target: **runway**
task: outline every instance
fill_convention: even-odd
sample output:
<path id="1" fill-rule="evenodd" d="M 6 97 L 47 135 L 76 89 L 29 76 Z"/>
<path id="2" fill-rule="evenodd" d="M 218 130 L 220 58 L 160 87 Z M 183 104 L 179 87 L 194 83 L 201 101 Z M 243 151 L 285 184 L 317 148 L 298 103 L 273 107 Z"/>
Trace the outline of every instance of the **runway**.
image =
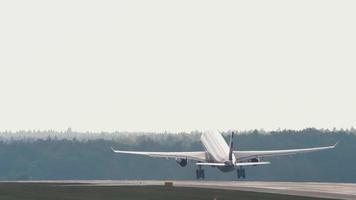
<path id="1" fill-rule="evenodd" d="M 56 180 L 52 181 L 25 181 L 28 182 L 36 182 L 61 183 L 65 186 L 74 186 L 78 184 L 82 185 L 113 186 L 155 186 L 164 185 L 165 182 L 172 182 L 174 187 L 189 187 L 206 188 L 230 190 L 236 190 L 257 192 L 282 194 L 302 196 L 338 199 L 356 200 L 356 184 L 348 183 L 329 183 L 307 182 L 272 182 L 250 181 L 193 181 L 171 180 L 69 180 L 59 181 Z"/>

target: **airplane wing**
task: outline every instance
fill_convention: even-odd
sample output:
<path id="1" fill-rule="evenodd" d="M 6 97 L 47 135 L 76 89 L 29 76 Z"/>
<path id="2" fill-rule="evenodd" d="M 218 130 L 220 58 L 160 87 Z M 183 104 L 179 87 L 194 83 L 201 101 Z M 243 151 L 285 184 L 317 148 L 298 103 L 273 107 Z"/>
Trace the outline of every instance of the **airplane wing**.
<path id="1" fill-rule="evenodd" d="M 143 155 L 151 157 L 165 158 L 182 159 L 186 159 L 198 161 L 205 161 L 206 159 L 206 152 L 204 151 L 184 152 L 157 152 L 137 151 L 127 151 L 115 150 L 115 149 L 111 147 L 112 151 L 116 153 L 126 154 Z"/>
<path id="2" fill-rule="evenodd" d="M 318 151 L 335 148 L 338 143 L 334 144 L 336 145 L 321 147 L 308 148 L 298 149 L 278 150 L 257 151 L 233 151 L 234 154 L 238 160 L 247 160 L 255 158 L 270 157 L 275 156 L 279 156 L 292 155 L 296 154 L 313 152 Z"/>

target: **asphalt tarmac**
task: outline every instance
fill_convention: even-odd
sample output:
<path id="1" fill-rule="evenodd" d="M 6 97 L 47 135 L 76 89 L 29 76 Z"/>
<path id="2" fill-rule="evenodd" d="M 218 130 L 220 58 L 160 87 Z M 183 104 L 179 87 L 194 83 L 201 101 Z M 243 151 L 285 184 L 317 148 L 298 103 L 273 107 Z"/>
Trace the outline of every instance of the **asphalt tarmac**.
<path id="1" fill-rule="evenodd" d="M 60 183 L 66 186 L 74 186 L 79 183 L 82 185 L 113 186 L 155 186 L 164 185 L 165 182 L 172 182 L 174 187 L 188 187 L 207 188 L 218 189 L 235 190 L 282 194 L 291 195 L 314 197 L 337 199 L 343 199 L 356 200 L 356 184 L 350 183 L 330 183 L 308 182 L 271 182 L 249 181 L 198 181 L 164 180 L 66 180 L 60 181 L 56 180 L 50 181 L 24 181 L 27 182 L 37 182 Z"/>

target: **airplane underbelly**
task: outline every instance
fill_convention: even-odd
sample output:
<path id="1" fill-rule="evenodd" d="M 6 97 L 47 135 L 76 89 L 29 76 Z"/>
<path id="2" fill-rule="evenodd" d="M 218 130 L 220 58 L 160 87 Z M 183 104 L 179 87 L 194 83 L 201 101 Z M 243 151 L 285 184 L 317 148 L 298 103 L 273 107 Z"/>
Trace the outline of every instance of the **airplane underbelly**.
<path id="1" fill-rule="evenodd" d="M 225 166 L 221 167 L 218 167 L 219 170 L 223 172 L 230 172 L 235 170 L 235 167 L 233 166 Z"/>

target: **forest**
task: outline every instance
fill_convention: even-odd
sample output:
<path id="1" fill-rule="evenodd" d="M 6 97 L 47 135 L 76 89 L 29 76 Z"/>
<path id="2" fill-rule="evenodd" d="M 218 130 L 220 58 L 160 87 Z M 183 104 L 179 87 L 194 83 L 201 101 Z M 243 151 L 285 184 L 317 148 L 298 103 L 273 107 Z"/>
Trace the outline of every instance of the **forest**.
<path id="1" fill-rule="evenodd" d="M 71 179 L 195 179 L 195 163 L 190 161 L 186 167 L 181 167 L 173 160 L 116 154 L 112 152 L 110 147 L 126 150 L 159 151 L 198 151 L 203 150 L 200 141 L 200 132 L 182 133 L 128 133 L 124 132 L 102 133 L 79 133 L 69 129 L 63 132 L 49 131 L 34 131 L 0 132 L 0 180 L 22 180 Z M 265 150 L 312 147 L 317 146 L 332 145 L 339 141 L 338 146 L 334 149 L 315 153 L 263 159 L 272 162 L 267 166 L 246 167 L 247 180 L 304 181 L 351 182 L 356 182 L 356 135 L 354 129 L 348 130 L 324 130 L 309 128 L 302 130 L 281 130 L 268 132 L 263 130 L 239 131 L 234 139 L 235 149 L 244 150 Z M 236 180 L 236 172 L 223 173 L 215 168 L 205 167 L 206 179 L 215 180 Z M 225 139 L 228 140 L 228 133 L 224 133 Z"/>

